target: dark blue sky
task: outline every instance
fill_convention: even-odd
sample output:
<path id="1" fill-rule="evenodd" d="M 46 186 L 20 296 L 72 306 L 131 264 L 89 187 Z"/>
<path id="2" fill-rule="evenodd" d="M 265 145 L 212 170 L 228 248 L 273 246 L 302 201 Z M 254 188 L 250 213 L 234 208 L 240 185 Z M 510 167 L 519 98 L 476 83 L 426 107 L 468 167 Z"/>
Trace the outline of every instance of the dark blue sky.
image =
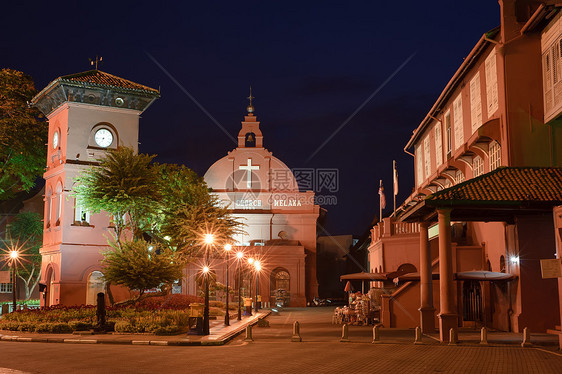
<path id="1" fill-rule="evenodd" d="M 104 60 L 101 70 L 160 89 L 163 97 L 143 114 L 140 126 L 140 151 L 159 154 L 158 161 L 184 163 L 202 175 L 212 163 L 234 147 L 231 141 L 148 56 L 152 56 L 235 137 L 247 106 L 248 86 L 253 85 L 256 111 L 264 137 L 265 146 L 290 167 L 338 168 L 340 175 L 337 206 L 328 206 L 328 232 L 335 234 L 361 234 L 378 211 L 378 181 L 382 178 L 387 190 L 387 207 L 391 207 L 392 160 L 397 159 L 400 178 L 399 203 L 408 196 L 413 186 L 413 159 L 401 150 L 447 82 L 482 34 L 499 24 L 499 5 L 494 1 L 458 1 L 445 1 L 277 2 L 88 2 L 81 5 L 42 1 L 4 4 L 0 25 L 0 46 L 1 66 L 20 70 L 33 76 L 39 90 L 58 76 L 88 70 L 88 58 L 100 54 Z M 416 54 L 315 157 L 306 162 L 313 152 L 412 54 Z"/>

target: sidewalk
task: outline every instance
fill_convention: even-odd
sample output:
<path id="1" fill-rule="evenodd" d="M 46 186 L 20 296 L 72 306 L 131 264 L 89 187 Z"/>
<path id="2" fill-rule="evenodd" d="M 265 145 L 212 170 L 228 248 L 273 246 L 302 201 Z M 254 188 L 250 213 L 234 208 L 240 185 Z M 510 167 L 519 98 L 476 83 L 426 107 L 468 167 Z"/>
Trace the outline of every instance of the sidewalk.
<path id="1" fill-rule="evenodd" d="M 166 346 L 194 346 L 223 345 L 245 330 L 247 326 L 256 324 L 259 320 L 267 317 L 272 311 L 265 310 L 248 317 L 242 317 L 241 322 L 235 318 L 230 320 L 230 326 L 224 326 L 223 320 L 210 320 L 210 335 L 205 336 L 197 335 L 187 335 L 187 334 L 164 336 L 149 334 L 123 334 L 119 333 L 97 334 L 43 334 L 0 330 L 0 341 L 56 343 L 87 344 L 153 345 Z"/>

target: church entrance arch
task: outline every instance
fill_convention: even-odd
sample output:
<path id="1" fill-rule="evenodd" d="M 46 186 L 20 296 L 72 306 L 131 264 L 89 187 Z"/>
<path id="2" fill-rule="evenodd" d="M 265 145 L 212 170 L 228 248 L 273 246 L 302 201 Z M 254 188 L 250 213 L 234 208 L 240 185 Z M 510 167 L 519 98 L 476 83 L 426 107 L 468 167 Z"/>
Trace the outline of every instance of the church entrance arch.
<path id="1" fill-rule="evenodd" d="M 270 294 L 275 300 L 275 305 L 287 306 L 289 302 L 290 296 L 290 275 L 287 269 L 281 268 L 277 268 L 272 271 L 270 281 Z"/>
<path id="2" fill-rule="evenodd" d="M 93 271 L 88 277 L 87 283 L 86 300 L 86 305 L 97 305 L 97 294 L 101 292 L 101 293 L 105 293 L 105 282 L 103 278 L 103 273 L 99 271 Z"/>

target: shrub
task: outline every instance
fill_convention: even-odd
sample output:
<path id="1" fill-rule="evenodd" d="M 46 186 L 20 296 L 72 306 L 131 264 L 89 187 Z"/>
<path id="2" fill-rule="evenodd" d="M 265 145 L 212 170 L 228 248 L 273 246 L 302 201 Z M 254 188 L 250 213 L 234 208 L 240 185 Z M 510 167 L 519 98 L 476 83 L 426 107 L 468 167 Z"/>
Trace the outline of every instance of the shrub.
<path id="1" fill-rule="evenodd" d="M 35 324 L 28 322 L 21 322 L 18 327 L 17 330 L 19 331 L 23 331 L 34 332 L 36 327 Z"/>
<path id="2" fill-rule="evenodd" d="M 92 324 L 88 322 L 78 321 L 72 321 L 68 323 L 68 324 L 73 331 L 87 331 L 93 328 L 93 326 Z"/>
<path id="3" fill-rule="evenodd" d="M 51 332 L 51 323 L 40 323 L 42 324 L 38 324 L 35 329 L 35 332 L 40 333 L 46 333 Z"/>
<path id="4" fill-rule="evenodd" d="M 20 323 L 16 321 L 9 321 L 1 324 L 0 327 L 2 329 L 12 331 L 17 331 L 19 327 Z"/>
<path id="5" fill-rule="evenodd" d="M 125 333 L 132 333 L 134 329 L 130 322 L 126 321 L 119 321 L 115 323 L 115 330 L 116 332 Z"/>
<path id="6" fill-rule="evenodd" d="M 220 301 L 209 301 L 209 305 L 210 307 L 223 308 L 224 310 L 226 304 Z"/>
<path id="7" fill-rule="evenodd" d="M 68 323 L 52 323 L 50 327 L 50 332 L 55 333 L 70 333 L 73 331 L 71 327 L 70 327 Z"/>

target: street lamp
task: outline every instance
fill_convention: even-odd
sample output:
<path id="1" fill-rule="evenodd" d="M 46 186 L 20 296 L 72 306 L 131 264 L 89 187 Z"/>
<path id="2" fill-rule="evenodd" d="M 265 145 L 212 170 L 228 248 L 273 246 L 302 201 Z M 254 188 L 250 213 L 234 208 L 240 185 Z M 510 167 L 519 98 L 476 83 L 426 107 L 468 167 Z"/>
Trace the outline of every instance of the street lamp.
<path id="1" fill-rule="evenodd" d="M 256 273 L 256 277 L 255 296 L 255 306 L 254 304 L 255 309 L 254 309 L 256 313 L 259 311 L 258 301 L 259 285 L 259 273 L 261 269 L 261 265 L 259 261 L 255 261 L 254 264 L 255 269 Z"/>
<path id="2" fill-rule="evenodd" d="M 252 294 L 252 275 L 250 271 L 249 282 L 249 296 L 251 300 Z M 252 266 L 254 262 L 254 258 L 250 257 L 249 259 L 248 257 L 248 263 L 250 266 L 250 267 Z M 251 304 L 249 310 L 249 315 L 251 315 Z"/>
<path id="3" fill-rule="evenodd" d="M 240 267 L 241 260 L 244 255 L 243 252 L 239 251 L 240 252 L 237 252 L 236 256 L 238 260 L 238 307 L 237 320 L 240 321 L 241 319 L 241 285 L 242 281 L 241 266 Z"/>
<path id="4" fill-rule="evenodd" d="M 205 301 L 203 319 L 203 335 L 210 335 L 209 320 L 209 274 L 208 274 L 210 270 L 208 266 L 209 262 L 209 246 L 213 244 L 214 240 L 214 236 L 211 234 L 205 234 L 204 241 L 206 245 L 205 258 L 205 265 L 203 269 L 205 280 Z"/>
<path id="5" fill-rule="evenodd" d="M 15 313 L 16 309 L 16 264 L 19 253 L 15 250 L 11 250 L 13 251 L 10 251 L 10 257 L 12 264 L 12 284 L 13 304 L 13 310 Z"/>
<path id="6" fill-rule="evenodd" d="M 228 244 L 227 243 L 224 247 L 226 254 L 226 304 L 225 323 L 224 321 L 225 326 L 229 326 L 229 254 L 232 248 L 232 245 Z"/>

